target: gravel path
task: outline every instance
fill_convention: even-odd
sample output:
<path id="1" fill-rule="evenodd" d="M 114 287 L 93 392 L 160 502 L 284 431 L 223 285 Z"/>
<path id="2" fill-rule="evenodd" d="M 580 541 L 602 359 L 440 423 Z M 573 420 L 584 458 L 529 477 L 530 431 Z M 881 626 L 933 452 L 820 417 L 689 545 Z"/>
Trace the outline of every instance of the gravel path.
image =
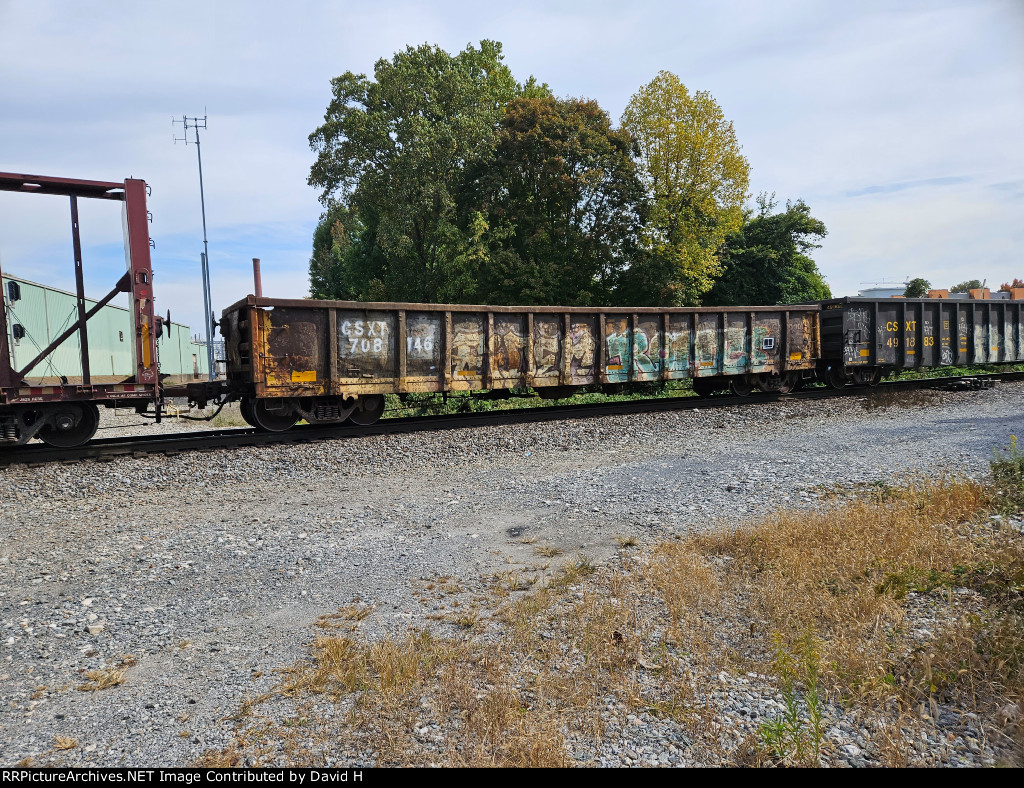
<path id="1" fill-rule="evenodd" d="M 524 535 L 603 562 L 615 554 L 617 535 L 649 540 L 743 519 L 785 505 L 815 505 L 819 487 L 894 480 L 907 472 L 985 474 L 993 452 L 1022 430 L 1024 383 L 1004 383 L 989 391 L 915 395 L 913 405 L 866 408 L 864 399 L 770 403 L 718 411 L 679 412 L 333 441 L 34 468 L 15 466 L 0 471 L 0 763 L 8 766 L 25 758 L 60 764 L 180 766 L 231 739 L 231 715 L 247 697 L 273 686 L 277 669 L 303 656 L 316 618 L 358 598 L 377 606 L 363 628 L 370 634 L 428 625 L 433 610 L 415 597 L 416 579 L 452 574 L 468 589 L 483 588 L 482 575 L 538 560 Z M 111 689 L 84 691 L 89 671 L 124 664 L 124 683 Z M 58 736 L 79 741 L 73 749 L 54 751 Z M 631 749 L 646 753 L 642 725 Z"/>

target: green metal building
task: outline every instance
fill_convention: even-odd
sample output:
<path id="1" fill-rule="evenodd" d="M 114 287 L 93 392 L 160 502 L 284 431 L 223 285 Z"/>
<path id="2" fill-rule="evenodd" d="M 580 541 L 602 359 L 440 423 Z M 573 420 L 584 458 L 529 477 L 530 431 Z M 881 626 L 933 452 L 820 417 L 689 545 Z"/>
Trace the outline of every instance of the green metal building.
<path id="1" fill-rule="evenodd" d="M 7 313 L 12 366 L 16 369 L 24 366 L 77 319 L 77 300 L 74 294 L 4 274 L 2 280 L 3 305 Z M 92 380 L 97 383 L 120 382 L 134 373 L 130 335 L 131 323 L 129 309 L 108 304 L 88 321 L 89 359 Z M 206 378 L 208 369 L 205 343 L 192 341 L 189 326 L 173 323 L 157 341 L 161 375 L 170 375 L 172 382 Z M 29 375 L 29 379 L 54 384 L 65 378 L 71 383 L 80 382 L 82 374 L 79 333 L 75 332 Z M 97 301 L 86 299 L 86 310 L 95 305 Z M 21 296 L 12 301 L 12 293 Z M 17 283 L 13 289 L 8 282 Z"/>

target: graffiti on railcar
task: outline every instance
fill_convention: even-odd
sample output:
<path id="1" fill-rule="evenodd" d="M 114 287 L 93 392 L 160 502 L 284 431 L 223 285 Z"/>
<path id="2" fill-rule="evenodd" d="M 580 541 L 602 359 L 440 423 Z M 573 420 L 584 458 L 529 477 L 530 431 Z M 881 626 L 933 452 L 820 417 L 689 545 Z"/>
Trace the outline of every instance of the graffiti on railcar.
<path id="1" fill-rule="evenodd" d="M 774 370 L 780 350 L 779 343 L 781 317 L 774 315 L 765 315 L 757 314 L 754 321 L 751 348 L 751 371 L 757 372 Z"/>
<path id="2" fill-rule="evenodd" d="M 393 377 L 395 373 L 394 354 L 394 323 L 395 317 L 393 313 L 366 311 L 339 311 L 337 316 L 339 376 L 344 377 Z"/>
<path id="3" fill-rule="evenodd" d="M 535 376 L 541 378 L 555 377 L 559 375 L 562 356 L 561 318 L 553 315 L 537 315 L 534 320 L 534 352 Z"/>
<path id="4" fill-rule="evenodd" d="M 483 318 L 479 316 L 464 316 L 460 315 L 453 320 L 452 331 L 452 375 L 458 378 L 480 378 L 482 374 L 484 355 L 484 338 L 485 334 Z"/>
<path id="5" fill-rule="evenodd" d="M 988 355 L 987 351 L 988 343 L 987 331 L 988 327 L 982 320 L 981 315 L 982 309 L 975 309 L 974 334 L 975 362 L 983 363 L 988 360 Z"/>
<path id="6" fill-rule="evenodd" d="M 870 343 L 872 335 L 871 322 L 871 310 L 865 307 L 851 307 L 846 311 L 845 318 L 843 353 L 844 363 L 850 365 L 865 364 L 870 362 Z"/>
<path id="7" fill-rule="evenodd" d="M 690 342 L 689 315 L 670 316 L 669 328 L 665 343 L 665 361 L 671 378 L 683 378 L 689 375 L 691 366 L 690 351 Z"/>
<path id="8" fill-rule="evenodd" d="M 612 382 L 623 382 L 629 379 L 629 370 L 632 364 L 631 353 L 631 342 L 629 328 L 629 322 L 627 318 L 615 318 L 609 317 L 605 323 L 606 372 L 608 380 Z"/>
<path id="9" fill-rule="evenodd" d="M 597 345 L 596 336 L 596 319 L 574 319 L 570 325 L 569 349 L 570 357 L 570 375 L 572 383 L 583 383 L 590 382 L 593 378 L 596 361 L 595 357 Z"/>
<path id="10" fill-rule="evenodd" d="M 722 366 L 722 357 L 720 351 L 718 324 L 718 315 L 700 315 L 695 336 L 695 361 L 698 374 L 714 374 L 720 371 Z"/>
<path id="11" fill-rule="evenodd" d="M 635 328 L 633 336 L 633 367 L 636 380 L 657 380 L 661 367 L 661 340 L 660 321 L 653 319 L 641 319 Z"/>
<path id="12" fill-rule="evenodd" d="M 727 315 L 724 342 L 724 369 L 731 373 L 745 371 L 748 365 L 749 357 L 747 346 L 747 336 L 745 318 L 740 316 Z"/>
<path id="13" fill-rule="evenodd" d="M 1005 307 L 1003 323 L 1002 342 L 1004 353 L 1001 359 L 1009 361 L 1016 359 L 1017 353 L 1016 343 L 1014 339 L 1014 323 L 1012 319 L 1012 312 L 1010 307 Z"/>
<path id="14" fill-rule="evenodd" d="M 922 312 L 921 327 L 922 346 L 920 349 L 920 362 L 922 366 L 934 366 L 935 362 L 935 343 L 936 325 L 930 309 L 927 309 Z"/>
<path id="15" fill-rule="evenodd" d="M 493 338 L 495 377 L 501 379 L 517 379 L 526 371 L 526 338 L 524 328 L 524 319 L 520 316 L 494 315 L 494 334 Z"/>
<path id="16" fill-rule="evenodd" d="M 436 378 L 442 365 L 441 359 L 442 347 L 443 314 L 433 313 L 408 313 L 406 320 L 406 376 Z"/>

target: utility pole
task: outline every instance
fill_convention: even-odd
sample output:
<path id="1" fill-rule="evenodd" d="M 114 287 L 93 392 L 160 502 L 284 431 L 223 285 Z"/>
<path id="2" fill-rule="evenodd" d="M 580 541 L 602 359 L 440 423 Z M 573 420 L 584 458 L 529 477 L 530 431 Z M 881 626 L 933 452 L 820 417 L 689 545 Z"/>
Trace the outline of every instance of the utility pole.
<path id="1" fill-rule="evenodd" d="M 200 141 L 199 130 L 207 128 L 207 118 L 205 114 L 202 118 L 183 115 L 180 121 L 172 119 L 172 126 L 180 123 L 183 127 L 184 136 L 180 138 L 175 137 L 174 142 L 182 141 L 187 145 L 192 144 L 196 145 L 199 170 L 199 177 L 202 217 L 204 251 L 201 255 L 201 261 L 205 315 L 204 316 L 208 365 L 208 378 L 211 382 L 215 377 L 215 362 L 213 346 L 213 325 L 212 302 L 210 285 L 208 246 L 206 224 Z M 188 140 L 188 132 L 191 128 L 194 132 L 194 141 Z"/>

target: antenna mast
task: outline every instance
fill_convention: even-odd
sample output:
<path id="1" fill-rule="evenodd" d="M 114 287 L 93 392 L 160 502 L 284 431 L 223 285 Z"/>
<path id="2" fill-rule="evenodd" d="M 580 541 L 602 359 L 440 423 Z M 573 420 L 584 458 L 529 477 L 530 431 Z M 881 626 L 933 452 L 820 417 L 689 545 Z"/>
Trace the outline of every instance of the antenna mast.
<path id="1" fill-rule="evenodd" d="M 205 201 L 203 183 L 201 154 L 199 130 L 207 128 L 207 117 L 205 113 L 202 118 L 183 115 L 181 121 L 172 119 L 172 126 L 180 123 L 183 128 L 183 138 L 174 137 L 174 142 L 182 141 L 187 145 L 192 144 L 196 145 L 199 170 L 199 177 L 202 217 L 204 251 L 201 256 L 204 305 L 205 311 L 204 320 L 208 366 L 208 380 L 212 381 L 215 377 L 215 362 L 213 346 L 213 325 L 212 302 L 210 286 L 208 246 L 205 211 Z M 194 132 L 194 141 L 188 140 L 188 132 L 191 128 Z"/>

